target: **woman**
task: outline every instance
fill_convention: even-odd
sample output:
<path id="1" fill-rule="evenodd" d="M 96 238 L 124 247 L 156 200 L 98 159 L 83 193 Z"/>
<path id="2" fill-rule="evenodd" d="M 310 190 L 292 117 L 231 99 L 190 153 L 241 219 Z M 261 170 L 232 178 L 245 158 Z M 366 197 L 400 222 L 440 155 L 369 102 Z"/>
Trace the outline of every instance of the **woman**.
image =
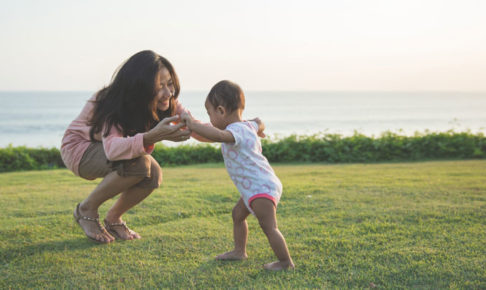
<path id="1" fill-rule="evenodd" d="M 178 78 L 174 69 L 168 60 L 151 51 L 141 51 L 128 59 L 115 74 L 110 84 L 96 93 L 87 103 L 78 117 L 69 125 L 62 140 L 61 151 L 62 158 L 67 167 L 80 177 L 90 180 L 103 177 L 103 179 L 87 198 L 77 205 L 74 214 L 75 219 L 88 237 L 100 243 L 109 243 L 118 238 L 124 240 L 139 239 L 140 235 L 127 227 L 126 223 L 122 220 L 122 215 L 131 208 L 139 203 L 160 186 L 162 179 L 162 172 L 159 165 L 150 154 L 153 150 L 155 143 L 164 140 L 178 142 L 187 140 L 191 135 L 191 131 L 183 129 L 184 124 L 172 125 L 178 120 L 180 113 L 187 112 L 178 101 L 180 89 Z M 103 226 L 99 221 L 98 209 L 103 202 L 121 193 L 120 197 L 108 211 Z M 203 138 L 193 134 L 196 139 L 203 141 Z"/>

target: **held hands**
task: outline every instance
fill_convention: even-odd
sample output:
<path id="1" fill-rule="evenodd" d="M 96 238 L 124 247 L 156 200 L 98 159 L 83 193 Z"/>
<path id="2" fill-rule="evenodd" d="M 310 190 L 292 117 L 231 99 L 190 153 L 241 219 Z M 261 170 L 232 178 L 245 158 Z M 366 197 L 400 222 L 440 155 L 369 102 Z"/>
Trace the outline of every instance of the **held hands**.
<path id="1" fill-rule="evenodd" d="M 263 122 L 258 117 L 251 120 L 249 121 L 253 121 L 257 123 L 258 125 L 258 130 L 257 135 L 262 138 L 265 138 L 266 136 L 264 132 L 263 131 L 265 130 L 265 126 Z"/>
<path id="2" fill-rule="evenodd" d="M 176 115 L 171 117 L 165 118 L 161 121 L 151 130 L 144 134 L 144 145 L 151 144 L 164 140 L 179 142 L 184 141 L 190 138 L 191 132 L 189 129 L 182 129 L 187 125 L 184 121 L 177 123 L 179 124 L 172 125 L 171 122 L 175 122 L 179 120 L 179 116 Z"/>
<path id="3" fill-rule="evenodd" d="M 186 112 L 183 112 L 180 117 L 181 122 L 183 122 L 190 130 L 190 124 L 191 126 L 192 119 L 191 115 Z"/>

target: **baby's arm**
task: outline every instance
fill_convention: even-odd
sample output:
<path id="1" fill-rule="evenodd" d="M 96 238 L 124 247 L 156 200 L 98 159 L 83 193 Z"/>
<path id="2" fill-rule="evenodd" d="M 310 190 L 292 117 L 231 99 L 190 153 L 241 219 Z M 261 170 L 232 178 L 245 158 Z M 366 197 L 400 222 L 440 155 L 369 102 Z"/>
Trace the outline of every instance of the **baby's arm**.
<path id="1" fill-rule="evenodd" d="M 192 131 L 196 132 L 199 135 L 215 142 L 228 143 L 235 143 L 234 137 L 232 133 L 226 130 L 221 130 L 215 127 L 211 126 L 207 126 L 203 124 L 194 121 L 190 115 L 186 113 L 181 114 L 181 119 L 185 122 L 187 127 Z"/>

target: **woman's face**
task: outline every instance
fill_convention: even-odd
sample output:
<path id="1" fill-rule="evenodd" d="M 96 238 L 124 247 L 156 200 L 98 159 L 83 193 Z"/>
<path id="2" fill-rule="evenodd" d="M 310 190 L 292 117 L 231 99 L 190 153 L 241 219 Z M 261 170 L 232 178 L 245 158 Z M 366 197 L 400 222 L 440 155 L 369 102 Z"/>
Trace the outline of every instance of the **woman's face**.
<path id="1" fill-rule="evenodd" d="M 155 97 L 157 101 L 157 108 L 161 111 L 165 111 L 169 109 L 170 105 L 170 100 L 173 96 L 175 91 L 174 85 L 169 71 L 167 68 L 163 67 L 159 72 L 156 77 L 155 81 L 156 95 Z"/>

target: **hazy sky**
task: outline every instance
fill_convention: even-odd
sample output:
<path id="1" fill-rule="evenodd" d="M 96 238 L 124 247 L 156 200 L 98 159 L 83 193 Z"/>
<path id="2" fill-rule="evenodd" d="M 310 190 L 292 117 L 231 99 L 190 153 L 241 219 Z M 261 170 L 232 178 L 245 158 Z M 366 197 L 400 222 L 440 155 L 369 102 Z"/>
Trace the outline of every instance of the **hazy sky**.
<path id="1" fill-rule="evenodd" d="M 189 1 L 180 0 L 166 1 L 45 1 L 1 0 L 0 17 L 0 90 L 96 90 L 108 83 L 114 70 L 131 55 L 141 50 L 151 49 L 168 58 L 176 68 L 184 90 L 207 89 L 221 79 L 233 80 L 248 90 L 486 90 L 486 0 L 417 0 L 395 1 L 362 0 L 350 1 L 305 0 Z"/>

